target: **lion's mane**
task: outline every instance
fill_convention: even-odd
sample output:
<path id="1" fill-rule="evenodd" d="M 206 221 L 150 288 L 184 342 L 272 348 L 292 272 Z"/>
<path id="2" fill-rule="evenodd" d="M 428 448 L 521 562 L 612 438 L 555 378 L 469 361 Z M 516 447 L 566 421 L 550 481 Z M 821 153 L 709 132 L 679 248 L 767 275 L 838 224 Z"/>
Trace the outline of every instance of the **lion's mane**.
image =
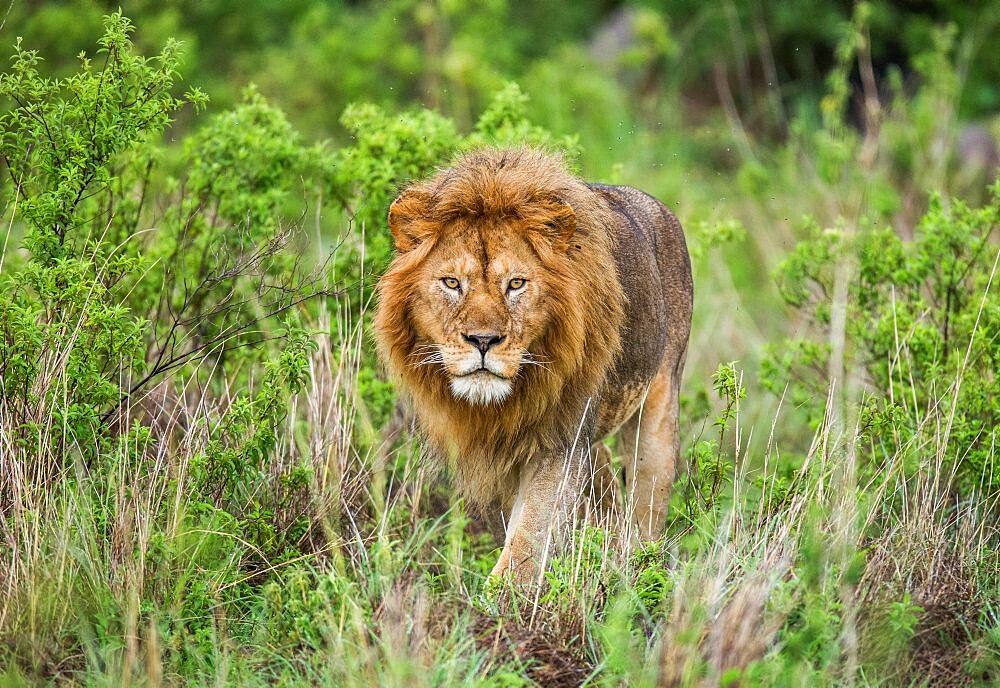
<path id="1" fill-rule="evenodd" d="M 424 239 L 396 257 L 378 284 L 379 307 L 373 327 L 381 358 L 412 403 L 420 426 L 439 456 L 451 466 L 461 492 L 473 502 L 483 504 L 515 493 L 519 463 L 566 450 L 566 443 L 578 436 L 581 448 L 591 439 L 579 434 L 583 413 L 597 396 L 620 351 L 625 299 L 614 265 L 610 210 L 600 196 L 568 172 L 562 157 L 528 148 L 480 150 L 462 155 L 449 167 L 406 189 L 406 198 L 417 204 L 413 233 Z M 553 316 L 543 336 L 530 347 L 545 366 L 522 366 L 512 394 L 499 405 L 488 407 L 471 405 L 453 396 L 444 373 L 437 366 L 413 366 L 411 354 L 418 343 L 412 320 L 413 275 L 448 222 L 460 217 L 471 219 L 499 215 L 521 225 L 548 274 Z M 566 203 L 575 215 L 576 228 L 567 245 L 559 246 L 537 229 L 558 221 L 557 214 L 566 212 Z"/>

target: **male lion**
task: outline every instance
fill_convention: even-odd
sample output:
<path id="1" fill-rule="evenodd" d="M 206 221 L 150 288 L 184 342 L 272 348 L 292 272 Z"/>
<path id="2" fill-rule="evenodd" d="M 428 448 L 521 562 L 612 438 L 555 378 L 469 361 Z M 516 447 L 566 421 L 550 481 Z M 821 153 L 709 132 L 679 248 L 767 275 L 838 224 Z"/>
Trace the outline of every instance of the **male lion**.
<path id="1" fill-rule="evenodd" d="M 693 287 L 689 260 L 681 225 L 663 204 L 634 188 L 584 183 L 568 173 L 560 157 L 529 148 L 479 150 L 465 155 L 430 179 L 407 187 L 390 207 L 388 222 L 398 253 L 380 282 L 375 332 L 381 357 L 400 383 L 431 446 L 450 467 L 461 493 L 478 505 L 498 504 L 506 517 L 506 542 L 493 573 L 512 571 L 517 580 L 530 581 L 566 518 L 574 512 L 594 474 L 593 455 L 607 471 L 607 456 L 590 452 L 592 444 L 621 428 L 629 511 L 639 536 L 654 539 L 662 527 L 679 454 L 678 397 L 692 314 Z"/>

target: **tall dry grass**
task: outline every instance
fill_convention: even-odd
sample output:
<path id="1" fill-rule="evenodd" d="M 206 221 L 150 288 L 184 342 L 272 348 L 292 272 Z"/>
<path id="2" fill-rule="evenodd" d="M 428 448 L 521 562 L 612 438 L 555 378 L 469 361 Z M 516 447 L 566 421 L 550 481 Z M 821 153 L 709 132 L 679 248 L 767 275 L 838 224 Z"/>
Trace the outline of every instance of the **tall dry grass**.
<path id="1" fill-rule="evenodd" d="M 385 442 L 367 420 L 357 378 L 365 355 L 364 329 L 343 314 L 323 314 L 315 324 L 318 347 L 311 356 L 307 384 L 293 399 L 258 495 L 277 495 L 269 517 L 279 531 L 307 518 L 296 557 L 273 557 L 221 521 L 194 517 L 203 506 L 193 503 L 192 466 L 205 455 L 237 394 L 234 381 L 213 370 L 164 383 L 126 405 L 120 428 L 140 423 L 152 428 L 153 442 L 124 431 L 104 449 L 101 466 L 87 465 L 78 446 L 53 457 L 51 439 L 61 432 L 50 416 L 28 444 L 6 396 L 0 398 L 0 484 L 2 488 L 0 650 L 10 683 L 28 677 L 87 685 L 269 684 L 275 682 L 346 686 L 516 685 L 526 677 L 543 685 L 713 686 L 718 685 L 971 685 L 970 663 L 990 661 L 989 634 L 998 627 L 996 585 L 1000 565 L 996 494 L 975 493 L 959 499 L 952 487 L 953 457 L 962 450 L 949 436 L 952 403 L 931 403 L 912 438 L 873 469 L 859 449 L 866 440 L 859 420 L 832 404 L 790 480 L 775 425 L 743 421 L 747 402 L 737 400 L 722 448 L 733 459 L 727 487 L 706 504 L 684 503 L 683 483 L 705 480 L 694 462 L 679 483 L 668 533 L 658 542 L 639 545 L 629 533 L 627 511 L 602 525 L 577 519 L 545 552 L 546 573 L 528 590 L 486 578 L 498 543 L 419 457 L 419 442 L 406 434 Z M 307 489 L 284 493 L 284 479 L 304 464 L 310 470 Z M 961 377 L 938 400 L 955 398 Z M 52 351 L 52 361 L 65 360 L 67 351 Z M 209 618 L 185 617 L 195 608 Z"/>

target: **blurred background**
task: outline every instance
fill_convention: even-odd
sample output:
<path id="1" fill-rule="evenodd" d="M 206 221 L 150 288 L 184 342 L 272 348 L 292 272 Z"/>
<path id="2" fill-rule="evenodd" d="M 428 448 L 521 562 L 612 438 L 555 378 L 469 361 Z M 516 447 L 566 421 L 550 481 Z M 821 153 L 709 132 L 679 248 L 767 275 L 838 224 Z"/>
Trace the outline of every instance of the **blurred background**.
<path id="1" fill-rule="evenodd" d="M 719 361 L 737 361 L 752 370 L 767 357 L 767 344 L 802 332 L 797 312 L 786 309 L 771 273 L 785 255 L 812 228 L 829 228 L 842 219 L 888 223 L 908 239 L 934 191 L 980 203 L 997 168 L 1000 100 L 1000 3 L 984 0 L 876 1 L 865 5 L 863 22 L 853 21 L 854 3 L 835 0 L 759 1 L 725 0 L 596 1 L 418 0 L 331 2 L 316 0 L 246 0 L 240 3 L 201 0 L 188 2 L 129 1 L 121 9 L 137 25 L 133 38 L 140 53 L 155 55 L 171 36 L 183 42 L 178 70 L 184 87 L 200 87 L 211 98 L 203 116 L 184 108 L 165 135 L 168 148 L 244 101 L 248 84 L 285 118 L 298 140 L 333 152 L 354 146 L 373 114 L 435 112 L 437 122 L 464 135 L 473 131 L 495 95 L 506 91 L 518 114 L 574 153 L 580 174 L 591 180 L 635 185 L 674 207 L 687 230 L 696 265 L 697 315 L 689 366 L 696 396 Z M 9 53 L 16 35 L 44 57 L 44 72 L 62 76 L 76 71 L 80 52 L 93 53 L 103 16 L 118 8 L 117 2 L 11 2 L 4 17 L 2 49 Z M 360 230 L 357 203 L 296 204 L 306 193 L 290 193 L 288 218 L 314 212 L 327 249 Z M 361 200 L 372 236 L 385 232 L 380 224 L 391 190 L 408 176 L 406 169 L 386 172 L 385 191 Z M 389 248 L 375 244 L 369 282 Z M 353 104 L 373 104 L 377 109 L 346 111 Z M 838 57 L 838 51 L 859 52 L 859 59 Z M 757 408 L 766 419 L 774 410 L 761 403 Z M 330 167 L 315 172 L 320 177 L 339 174 Z M 179 152 L 173 166 L 185 165 Z"/>

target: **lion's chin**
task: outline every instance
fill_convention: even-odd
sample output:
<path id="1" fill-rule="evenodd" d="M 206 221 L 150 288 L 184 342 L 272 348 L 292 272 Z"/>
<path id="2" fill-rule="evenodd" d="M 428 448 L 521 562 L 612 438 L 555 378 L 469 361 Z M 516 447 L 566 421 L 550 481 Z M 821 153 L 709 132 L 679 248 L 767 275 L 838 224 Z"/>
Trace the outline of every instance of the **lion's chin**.
<path id="1" fill-rule="evenodd" d="M 457 398 L 462 399 L 472 404 L 489 405 L 499 403 L 509 395 L 512 390 L 512 382 L 508 379 L 502 378 L 485 371 L 475 373 L 459 377 L 453 377 L 450 382 L 452 392 Z"/>

